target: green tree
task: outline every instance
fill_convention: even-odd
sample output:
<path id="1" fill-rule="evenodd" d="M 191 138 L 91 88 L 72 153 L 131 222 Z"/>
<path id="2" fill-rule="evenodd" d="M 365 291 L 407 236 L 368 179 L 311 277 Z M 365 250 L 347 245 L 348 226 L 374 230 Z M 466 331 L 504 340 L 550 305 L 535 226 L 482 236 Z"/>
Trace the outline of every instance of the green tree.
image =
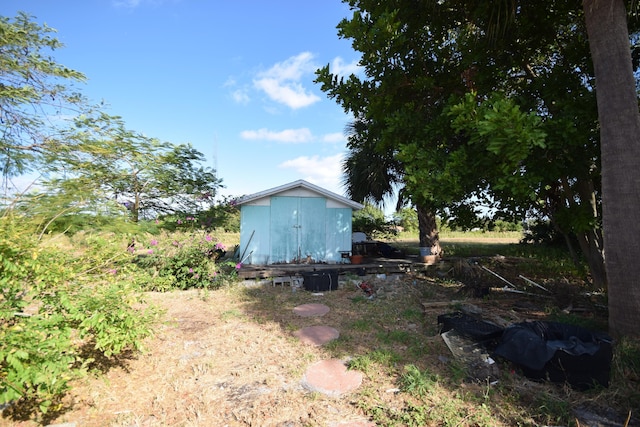
<path id="1" fill-rule="evenodd" d="M 55 137 L 66 124 L 58 118 L 66 114 L 74 114 L 89 107 L 86 102 L 73 85 L 86 79 L 84 75 L 59 64 L 50 56 L 52 52 L 64 46 L 52 34 L 56 31 L 45 25 L 41 26 L 33 22 L 27 14 L 21 13 L 12 20 L 6 17 L 0 17 L 0 170 L 7 186 L 7 179 L 37 168 L 42 160 L 42 155 L 48 151 L 50 138 Z"/>
<path id="2" fill-rule="evenodd" d="M 393 236 L 397 233 L 394 223 L 386 220 L 383 211 L 370 203 L 365 202 L 364 208 L 353 213 L 353 221 L 352 228 L 354 232 L 363 232 L 368 236 L 375 239 L 382 238 L 388 238 Z"/>
<path id="3" fill-rule="evenodd" d="M 407 232 L 418 232 L 418 222 L 416 210 L 408 207 L 404 207 L 398 211 L 394 215 L 394 222 L 403 228 Z"/>
<path id="4" fill-rule="evenodd" d="M 215 194 L 222 184 L 212 169 L 199 165 L 205 160 L 203 154 L 194 149 L 190 144 L 174 144 L 157 140 L 127 129 L 120 118 L 101 114 L 96 117 L 81 116 L 75 120 L 75 126 L 64 133 L 49 161 L 50 174 L 52 178 L 45 183 L 52 193 L 70 195 L 97 205 L 120 204 L 128 209 L 134 222 L 140 219 L 178 213 L 196 213 L 213 206 Z"/>
<path id="5" fill-rule="evenodd" d="M 496 5 L 428 1 L 418 4 L 405 0 L 398 0 L 382 3 L 370 0 L 348 1 L 354 12 L 353 18 L 338 24 L 339 36 L 353 40 L 353 47 L 361 52 L 366 77 L 342 79 L 330 73 L 328 66 L 318 72 L 318 80 L 328 94 L 356 117 L 363 117 L 378 130 L 377 150 L 381 153 L 391 153 L 401 165 L 404 188 L 415 205 L 429 206 L 432 212 L 427 218 L 435 218 L 436 213 L 467 226 L 475 226 L 481 206 L 506 219 L 519 221 L 533 212 L 551 218 L 557 230 L 568 237 L 575 234 L 590 264 L 593 279 L 598 286 L 605 284 L 600 226 L 598 150 L 591 68 L 582 17 L 573 4 L 558 4 L 542 15 L 538 5 L 526 3 L 513 8 L 509 2 Z"/>

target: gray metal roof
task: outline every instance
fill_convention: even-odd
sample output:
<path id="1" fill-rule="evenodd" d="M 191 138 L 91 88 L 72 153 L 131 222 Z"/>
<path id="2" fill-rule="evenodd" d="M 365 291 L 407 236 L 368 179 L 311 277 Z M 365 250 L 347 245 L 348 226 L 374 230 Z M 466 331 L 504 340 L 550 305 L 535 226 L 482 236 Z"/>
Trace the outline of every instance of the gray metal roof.
<path id="1" fill-rule="evenodd" d="M 237 205 L 241 205 L 267 197 L 273 196 L 283 192 L 297 188 L 303 188 L 332 200 L 345 204 L 355 210 L 361 210 L 364 206 L 359 203 L 310 183 L 304 180 L 298 180 L 293 182 L 276 187 L 256 193 L 240 197 L 236 202 Z"/>

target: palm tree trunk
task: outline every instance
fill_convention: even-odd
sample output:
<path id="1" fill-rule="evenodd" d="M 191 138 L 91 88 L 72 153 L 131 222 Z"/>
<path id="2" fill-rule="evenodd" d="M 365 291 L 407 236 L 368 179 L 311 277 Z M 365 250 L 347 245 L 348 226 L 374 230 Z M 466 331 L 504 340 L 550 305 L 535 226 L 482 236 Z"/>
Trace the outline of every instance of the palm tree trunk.
<path id="1" fill-rule="evenodd" d="M 419 246 L 422 247 L 430 248 L 430 254 L 435 255 L 440 253 L 441 249 L 439 243 L 439 235 L 437 227 L 436 216 L 432 210 L 421 204 L 416 204 L 416 208 L 417 212 L 419 229 Z"/>
<path id="2" fill-rule="evenodd" d="M 608 282 L 609 328 L 613 336 L 640 336 L 640 266 L 640 223 L 639 219 L 640 205 L 640 116 L 631 59 L 625 4 L 623 0 L 583 0 L 586 23 L 596 80 L 596 91 L 601 132 L 601 161 L 605 265 Z"/>

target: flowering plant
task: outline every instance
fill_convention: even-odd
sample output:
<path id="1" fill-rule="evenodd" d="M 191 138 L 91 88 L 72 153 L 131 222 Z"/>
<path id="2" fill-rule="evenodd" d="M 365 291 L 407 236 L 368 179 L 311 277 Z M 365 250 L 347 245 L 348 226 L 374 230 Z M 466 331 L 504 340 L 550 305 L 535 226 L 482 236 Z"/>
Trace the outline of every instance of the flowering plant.
<path id="1" fill-rule="evenodd" d="M 155 239 L 150 239 L 147 245 L 139 250 L 141 255 L 137 256 L 136 263 L 147 270 L 151 278 L 150 282 L 142 286 L 146 289 L 163 291 L 171 289 L 206 288 L 210 289 L 219 287 L 235 280 L 237 276 L 236 264 L 232 262 L 234 268 L 230 268 L 230 262 L 221 261 L 226 253 L 226 247 L 208 234 L 194 233 L 183 234 L 174 233 L 171 239 L 167 239 L 165 244 Z"/>

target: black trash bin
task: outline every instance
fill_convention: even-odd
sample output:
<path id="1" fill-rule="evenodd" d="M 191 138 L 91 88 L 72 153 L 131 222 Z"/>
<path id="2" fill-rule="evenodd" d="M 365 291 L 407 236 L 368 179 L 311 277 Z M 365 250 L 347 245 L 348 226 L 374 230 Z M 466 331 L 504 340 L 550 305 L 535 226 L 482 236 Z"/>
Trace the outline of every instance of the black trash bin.
<path id="1" fill-rule="evenodd" d="M 539 380 L 548 380 L 554 382 L 565 382 L 577 389 L 584 390 L 597 385 L 605 387 L 609 385 L 612 354 L 612 339 L 605 333 L 593 332 L 578 326 L 554 322 L 535 321 L 519 323 L 507 327 L 502 334 L 501 340 L 495 350 L 495 354 L 516 364 L 528 378 Z"/>
<path id="2" fill-rule="evenodd" d="M 324 271 L 302 272 L 303 280 L 303 285 L 306 291 L 319 292 L 339 289 L 338 288 L 338 272 L 335 270 L 326 270 Z"/>

